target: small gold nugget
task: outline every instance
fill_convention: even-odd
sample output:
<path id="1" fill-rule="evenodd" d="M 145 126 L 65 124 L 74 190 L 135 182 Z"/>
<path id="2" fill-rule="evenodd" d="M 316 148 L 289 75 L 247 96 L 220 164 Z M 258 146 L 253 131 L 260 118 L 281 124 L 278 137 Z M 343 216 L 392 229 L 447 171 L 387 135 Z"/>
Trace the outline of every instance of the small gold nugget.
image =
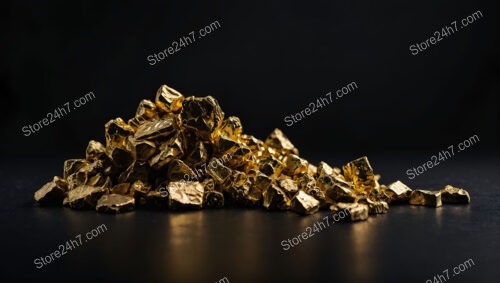
<path id="1" fill-rule="evenodd" d="M 438 191 L 436 192 L 425 190 L 414 190 L 416 191 L 412 191 L 409 202 L 412 205 L 419 205 L 435 207 L 440 207 L 442 204 L 441 196 L 441 192 Z"/>
<path id="2" fill-rule="evenodd" d="M 300 214 L 312 214 L 321 209 L 330 209 L 344 214 L 348 221 L 365 220 L 369 214 L 379 214 L 388 212 L 388 203 L 408 203 L 438 207 L 443 203 L 470 203 L 469 194 L 464 190 L 448 186 L 439 192 L 413 191 L 399 180 L 386 186 L 380 183 L 381 175 L 375 174 L 367 157 L 358 158 L 342 166 L 334 167 L 323 161 L 316 166 L 299 155 L 299 151 L 285 134 L 279 129 L 274 129 L 264 141 L 245 133 L 242 122 L 235 116 L 226 116 L 216 99 L 212 96 L 198 97 L 185 97 L 178 91 L 166 85 L 161 85 L 153 100 L 141 100 L 134 115 L 126 121 L 121 118 L 110 119 L 104 126 L 104 143 L 91 139 L 86 147 L 84 159 L 69 159 L 64 162 L 62 174 L 40 188 L 34 195 L 35 202 L 40 205 L 62 205 L 77 209 L 95 209 L 99 212 L 112 213 L 126 212 L 138 207 L 176 210 L 230 207 L 262 207 L 269 210 L 291 210 Z"/>
<path id="3" fill-rule="evenodd" d="M 305 191 L 300 190 L 293 198 L 291 202 L 291 210 L 292 210 L 300 214 L 304 214 L 304 215 L 316 213 L 318 210 L 320 206 L 320 202 L 313 197 L 304 192 Z"/>
<path id="4" fill-rule="evenodd" d="M 333 219 L 340 219 L 340 221 L 362 221 L 368 219 L 369 211 L 368 205 L 359 203 L 344 203 L 340 202 L 330 206 L 330 210 L 337 214 L 338 217 Z"/>
<path id="5" fill-rule="evenodd" d="M 444 188 L 440 190 L 441 194 L 441 198 L 443 203 L 458 204 L 466 204 L 470 203 L 470 198 L 469 194 L 466 190 L 454 187 L 450 185 L 448 185 Z"/>
<path id="6" fill-rule="evenodd" d="M 111 194 L 107 195 L 103 195 L 98 201 L 96 207 L 97 212 L 112 213 L 120 213 L 130 211 L 134 209 L 135 203 L 135 199 L 132 197 L 123 195 L 115 194 Z"/>
<path id="7" fill-rule="evenodd" d="M 385 191 L 385 192 L 388 197 L 388 201 L 391 203 L 407 203 L 410 199 L 410 198 L 412 191 L 410 188 L 400 181 L 399 180 L 397 181 L 392 183 L 388 185 L 386 190 Z"/>

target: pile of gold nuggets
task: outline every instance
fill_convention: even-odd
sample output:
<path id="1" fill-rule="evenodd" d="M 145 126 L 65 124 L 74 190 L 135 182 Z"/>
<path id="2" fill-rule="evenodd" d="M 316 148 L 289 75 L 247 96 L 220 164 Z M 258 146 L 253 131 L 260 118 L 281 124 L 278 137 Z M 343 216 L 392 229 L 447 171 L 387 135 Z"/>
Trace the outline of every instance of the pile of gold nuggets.
<path id="1" fill-rule="evenodd" d="M 154 102 L 145 99 L 140 102 L 135 116 L 126 122 L 120 118 L 113 119 L 105 125 L 106 145 L 94 140 L 89 142 L 84 159 L 69 159 L 64 162 L 63 178 L 56 176 L 35 193 L 35 202 L 40 205 L 62 205 L 77 209 L 95 209 L 99 212 L 116 213 L 130 211 L 137 207 L 177 210 L 228 207 L 263 207 L 269 210 L 291 210 L 300 214 L 313 214 L 320 209 L 345 210 L 349 216 L 347 220 L 355 221 L 367 219 L 369 214 L 387 213 L 389 203 L 405 203 L 438 207 L 445 203 L 470 203 L 470 196 L 465 190 L 449 186 L 438 191 L 412 190 L 399 180 L 386 186 L 379 184 L 380 175 L 375 175 L 366 156 L 354 160 L 339 168 L 320 162 L 317 167 L 299 156 L 298 150 L 280 130 L 276 129 L 263 141 L 244 133 L 239 117 L 231 116 L 226 118 L 216 99 L 211 96 L 201 97 L 186 97 L 170 87 L 164 85 L 159 88 Z"/>

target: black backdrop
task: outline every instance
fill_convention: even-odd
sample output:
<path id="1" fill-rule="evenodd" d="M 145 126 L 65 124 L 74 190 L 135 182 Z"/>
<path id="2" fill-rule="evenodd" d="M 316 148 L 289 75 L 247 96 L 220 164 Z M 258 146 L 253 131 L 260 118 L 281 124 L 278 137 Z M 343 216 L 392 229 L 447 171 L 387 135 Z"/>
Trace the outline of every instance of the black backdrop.
<path id="1" fill-rule="evenodd" d="M 18 1 L 4 5 L 3 45 L 6 49 L 2 73 L 2 155 L 60 154 L 82 155 L 89 139 L 104 140 L 104 122 L 116 117 L 131 118 L 141 98 L 153 99 L 157 88 L 165 83 L 188 95 L 212 95 L 219 101 L 226 115 L 239 115 L 247 132 L 263 139 L 275 127 L 281 128 L 303 153 L 318 152 L 334 155 L 338 152 L 368 153 L 377 151 L 442 149 L 476 134 L 481 138 L 476 149 L 498 148 L 500 141 L 499 10 L 496 1 L 426 1 L 259 1 L 205 1 L 112 2 L 64 1 Z M 290 127 L 286 126 L 283 117 L 302 110 L 311 102 L 331 91 L 335 91 L 351 82 L 356 82 L 358 89 Z M 413 57 L 408 46 L 426 40 L 437 30 L 480 10 L 484 17 Z M 28 137 L 24 136 L 21 128 L 41 120 L 51 111 L 91 91 L 95 94 L 95 99 Z M 220 22 L 221 27 L 151 67 L 146 57 L 168 48 L 174 41 L 215 21 Z"/>

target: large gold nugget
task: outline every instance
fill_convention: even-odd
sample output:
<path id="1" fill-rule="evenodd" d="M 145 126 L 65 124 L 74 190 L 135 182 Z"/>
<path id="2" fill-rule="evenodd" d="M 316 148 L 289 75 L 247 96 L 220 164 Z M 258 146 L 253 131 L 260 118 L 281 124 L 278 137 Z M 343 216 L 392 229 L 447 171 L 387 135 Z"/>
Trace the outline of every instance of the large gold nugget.
<path id="1" fill-rule="evenodd" d="M 470 196 L 468 192 L 466 190 L 454 187 L 450 185 L 448 185 L 444 188 L 440 190 L 441 194 L 442 203 L 449 204 L 466 204 L 470 203 Z"/>
<path id="2" fill-rule="evenodd" d="M 91 140 L 88 145 L 86 151 L 86 159 L 90 161 L 99 160 L 103 160 L 107 158 L 106 153 L 106 147 L 101 143 L 97 141 L 93 140 Z"/>
<path id="3" fill-rule="evenodd" d="M 409 202 L 412 205 L 421 205 L 433 207 L 438 207 L 442 206 L 441 193 L 440 191 L 434 192 L 426 190 L 414 190 L 416 191 L 412 191 Z"/>
<path id="4" fill-rule="evenodd" d="M 259 168 L 260 171 L 273 179 L 280 175 L 281 171 L 282 171 L 284 166 L 282 162 L 278 159 L 273 156 L 269 156 L 267 157 L 261 161 L 261 165 Z"/>
<path id="5" fill-rule="evenodd" d="M 263 205 L 266 209 L 271 210 L 285 210 L 289 209 L 290 201 L 284 192 L 279 188 L 273 184 L 264 192 L 263 197 Z"/>
<path id="6" fill-rule="evenodd" d="M 75 209 L 95 208 L 96 205 L 99 198 L 106 193 L 106 189 L 101 187 L 97 187 L 85 185 L 76 188 L 67 192 L 67 197 L 64 199 L 63 204 Z"/>
<path id="7" fill-rule="evenodd" d="M 135 204 L 135 200 L 133 197 L 116 194 L 110 194 L 108 195 L 103 195 L 98 201 L 96 207 L 96 212 L 111 213 L 119 213 L 131 211 L 134 209 Z"/>
<path id="8" fill-rule="evenodd" d="M 392 183 L 388 185 L 386 191 L 385 189 L 385 193 L 389 198 L 388 202 L 393 203 L 406 203 L 409 201 L 412 190 L 407 186 L 405 184 L 398 180 L 398 181 Z"/>
<path id="9" fill-rule="evenodd" d="M 142 120 L 148 120 L 157 119 L 158 117 L 156 106 L 152 101 L 145 99 L 143 99 L 140 103 L 136 111 L 135 117 L 136 117 Z"/>
<path id="10" fill-rule="evenodd" d="M 317 173 L 319 176 L 326 175 L 335 175 L 334 169 L 325 162 L 321 161 L 318 166 L 317 169 Z"/>
<path id="11" fill-rule="evenodd" d="M 193 170 L 181 160 L 177 159 L 174 159 L 174 160 L 170 162 L 167 173 L 167 179 L 171 181 L 177 181 L 181 180 L 188 181 L 195 179 L 195 174 Z"/>
<path id="12" fill-rule="evenodd" d="M 290 154 L 287 156 L 286 163 L 285 172 L 288 176 L 292 176 L 297 175 L 301 173 L 308 172 L 309 163 L 304 159 L 294 154 Z"/>
<path id="13" fill-rule="evenodd" d="M 129 136 L 127 140 L 128 144 L 127 145 L 128 148 L 130 148 L 134 159 L 138 161 L 146 161 L 155 153 L 157 148 L 156 147 L 155 143 L 150 141 L 144 140 L 137 141 L 133 136 Z"/>
<path id="14" fill-rule="evenodd" d="M 181 209 L 198 209 L 202 208 L 204 193 L 204 189 L 200 182 L 193 182 L 178 181 L 174 182 L 170 182 L 168 188 L 168 197 L 169 205 L 170 209 L 176 210 Z"/>
<path id="15" fill-rule="evenodd" d="M 181 118 L 183 126 L 194 130 L 196 134 L 205 140 L 213 140 L 212 134 L 216 135 L 215 130 L 219 128 L 224 118 L 224 114 L 221 109 L 216 99 L 211 96 L 204 97 L 190 97 L 184 100 L 182 104 Z"/>
<path id="16" fill-rule="evenodd" d="M 150 140 L 168 136 L 176 131 L 175 126 L 175 120 L 171 117 L 166 117 L 159 120 L 155 120 L 144 122 L 137 130 L 134 136 L 136 140 L 141 140 L 146 139 Z"/>
<path id="17" fill-rule="evenodd" d="M 182 102 L 184 98 L 182 94 L 176 90 L 166 85 L 162 85 L 158 90 L 156 95 L 155 102 L 157 107 L 166 112 L 175 112 L 179 110 L 182 106 Z"/>
<path id="18" fill-rule="evenodd" d="M 226 182 L 231 175 L 232 170 L 222 164 L 214 157 L 210 161 L 206 167 L 207 168 L 207 172 L 214 180 L 217 184 L 222 184 Z"/>
<path id="19" fill-rule="evenodd" d="M 37 191 L 35 192 L 34 199 L 38 204 L 43 205 L 61 205 L 63 200 L 65 196 L 65 189 L 62 187 L 56 184 L 56 182 L 52 181 L 47 183 L 41 188 Z"/>
<path id="20" fill-rule="evenodd" d="M 316 181 L 313 176 L 307 173 L 302 173 L 294 177 L 298 185 L 298 188 L 302 190 L 306 191 L 312 188 L 316 187 Z"/>
<path id="21" fill-rule="evenodd" d="M 134 134 L 134 129 L 126 123 L 124 122 L 122 118 L 117 118 L 112 120 L 105 124 L 105 134 L 106 142 L 107 146 L 123 146 L 125 141 L 128 136 Z"/>
<path id="22" fill-rule="evenodd" d="M 373 170 L 366 156 L 365 156 L 350 162 L 343 166 L 342 170 L 344 176 L 347 181 L 353 182 L 356 192 L 361 193 L 370 193 L 376 186 Z"/>
<path id="23" fill-rule="evenodd" d="M 90 163 L 87 160 L 83 159 L 69 159 L 64 162 L 63 177 L 65 179 L 67 179 L 69 176 L 78 171 L 86 165 Z"/>
<path id="24" fill-rule="evenodd" d="M 330 210 L 337 214 L 333 216 L 334 221 L 362 221 L 367 219 L 369 214 L 369 210 L 368 205 L 359 203 L 344 203 L 340 202 L 330 206 Z"/>
<path id="25" fill-rule="evenodd" d="M 280 177 L 277 181 L 277 182 L 279 186 L 287 195 L 287 196 L 292 197 L 299 191 L 299 189 L 295 181 L 289 178 L 284 177 Z"/>
<path id="26" fill-rule="evenodd" d="M 193 149 L 191 151 L 186 157 L 184 161 L 184 162 L 193 167 L 195 167 L 206 163 L 208 159 L 208 153 L 206 148 L 203 142 L 201 141 L 197 141 Z"/>
<path id="27" fill-rule="evenodd" d="M 281 130 L 276 128 L 267 138 L 265 142 L 266 145 L 272 148 L 274 148 L 282 152 L 283 153 L 292 153 L 298 155 L 299 153 L 298 151 L 288 138 L 285 136 Z"/>
<path id="28" fill-rule="evenodd" d="M 221 134 L 222 134 L 234 140 L 237 140 L 242 132 L 243 128 L 241 122 L 239 118 L 234 116 L 232 116 L 227 118 L 221 123 L 220 130 Z"/>
<path id="29" fill-rule="evenodd" d="M 305 191 L 300 190 L 293 198 L 291 202 L 291 210 L 304 215 L 316 213 L 319 209 L 320 205 L 320 202 L 313 197 L 304 192 Z"/>

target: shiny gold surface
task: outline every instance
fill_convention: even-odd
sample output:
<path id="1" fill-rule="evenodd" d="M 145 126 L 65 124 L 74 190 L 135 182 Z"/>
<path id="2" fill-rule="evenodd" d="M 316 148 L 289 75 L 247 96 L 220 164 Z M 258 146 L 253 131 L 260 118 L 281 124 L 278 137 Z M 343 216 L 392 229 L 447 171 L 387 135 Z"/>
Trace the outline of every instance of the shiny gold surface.
<path id="1" fill-rule="evenodd" d="M 291 210 L 300 214 L 311 214 L 321 209 L 328 209 L 339 212 L 345 208 L 351 221 L 365 220 L 369 214 L 379 214 L 388 212 L 388 203 L 408 203 L 438 207 L 443 203 L 470 203 L 470 195 L 464 190 L 448 186 L 439 192 L 413 191 L 400 181 L 385 185 L 380 183 L 381 175 L 375 174 L 367 157 L 358 158 L 342 166 L 335 167 L 323 161 L 316 166 L 300 156 L 298 150 L 280 129 L 274 129 L 264 141 L 244 133 L 242 122 L 235 116 L 226 117 L 217 100 L 211 96 L 199 97 L 184 97 L 180 92 L 163 84 L 157 91 L 154 101 L 145 99 L 140 102 L 134 115 L 126 122 L 121 118 L 115 118 L 106 123 L 104 129 L 105 144 L 95 140 L 89 141 L 85 154 L 85 159 L 69 159 L 64 162 L 62 177 L 56 177 L 37 191 L 34 196 L 35 202 L 41 205 L 63 205 L 78 209 L 95 209 L 100 212 L 123 212 L 139 207 L 175 210 L 230 207 L 261 207 L 271 210 Z"/>
<path id="2" fill-rule="evenodd" d="M 133 210 L 135 205 L 135 201 L 133 197 L 116 194 L 111 194 L 107 195 L 103 195 L 98 201 L 95 209 L 99 212 L 110 213 L 121 213 Z"/>
<path id="3" fill-rule="evenodd" d="M 441 196 L 441 192 L 437 191 L 421 190 L 414 190 L 411 194 L 409 202 L 412 205 L 420 205 L 434 207 L 440 207 L 442 204 Z"/>
<path id="4" fill-rule="evenodd" d="M 316 213 L 319 209 L 320 205 L 320 202 L 310 195 L 301 190 L 293 197 L 293 198 L 291 202 L 291 210 L 304 215 Z"/>

